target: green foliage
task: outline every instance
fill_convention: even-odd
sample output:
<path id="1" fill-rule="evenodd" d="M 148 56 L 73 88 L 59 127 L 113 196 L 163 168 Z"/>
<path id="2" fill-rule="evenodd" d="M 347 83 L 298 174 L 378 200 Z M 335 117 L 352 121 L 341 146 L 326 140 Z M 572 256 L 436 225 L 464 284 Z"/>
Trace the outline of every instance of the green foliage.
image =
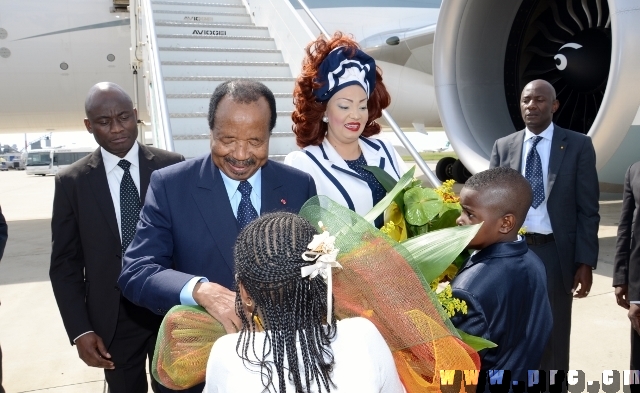
<path id="1" fill-rule="evenodd" d="M 407 239 L 402 244 L 413 256 L 418 266 L 411 266 L 423 275 L 427 282 L 431 282 L 440 276 L 460 254 L 475 235 L 480 228 L 480 224 L 469 226 L 457 226 L 427 233 L 420 236 Z"/>
<path id="2" fill-rule="evenodd" d="M 394 188 L 397 182 L 392 176 L 382 169 L 376 166 L 362 166 L 362 168 L 372 173 L 381 184 L 386 191 L 389 192 Z"/>
<path id="3" fill-rule="evenodd" d="M 415 172 L 415 167 L 413 167 L 403 175 L 391 191 L 377 204 L 363 217 L 367 221 L 371 222 L 373 221 L 388 208 L 392 201 L 394 201 L 397 196 L 403 192 L 405 187 L 413 181 L 413 177 Z"/>
<path id="4" fill-rule="evenodd" d="M 489 340 L 479 337 L 468 334 L 459 329 L 456 329 L 458 332 L 463 342 L 464 342 L 468 345 L 473 349 L 478 352 L 484 349 L 492 348 L 496 348 L 498 345 Z"/>
<path id="5" fill-rule="evenodd" d="M 404 192 L 404 197 L 405 211 L 404 209 L 405 218 L 408 224 L 416 226 L 421 226 L 426 224 L 438 216 L 443 206 L 443 200 L 432 188 L 413 187 Z"/>

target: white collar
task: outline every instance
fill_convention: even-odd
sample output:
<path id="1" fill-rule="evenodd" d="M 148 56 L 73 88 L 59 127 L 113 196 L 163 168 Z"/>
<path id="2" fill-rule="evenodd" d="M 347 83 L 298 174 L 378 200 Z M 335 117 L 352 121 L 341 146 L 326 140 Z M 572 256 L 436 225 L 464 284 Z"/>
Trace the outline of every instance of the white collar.
<path id="1" fill-rule="evenodd" d="M 231 200 L 234 196 L 237 191 L 240 181 L 229 178 L 222 170 L 218 170 L 223 180 L 229 199 Z M 258 198 L 261 198 L 261 168 L 260 168 L 247 180 L 252 187 L 252 190 Z"/>
<path id="2" fill-rule="evenodd" d="M 554 128 L 554 124 L 552 121 L 550 124 L 544 131 L 537 135 L 532 132 L 527 128 L 525 128 L 525 133 L 524 140 L 525 142 L 535 136 L 539 136 L 550 141 L 551 141 L 553 137 Z"/>
<path id="3" fill-rule="evenodd" d="M 320 146 L 324 151 L 326 155 L 326 159 L 333 164 L 344 169 L 351 171 L 345 161 L 335 149 L 328 141 L 326 136 Z M 367 143 L 360 138 L 359 137 L 358 143 L 363 156 L 368 165 L 378 166 L 379 163 L 377 161 L 380 153 L 373 148 Z M 366 138 L 369 140 L 374 138 Z"/>
<path id="4" fill-rule="evenodd" d="M 104 165 L 107 173 L 110 173 L 118 164 L 120 160 L 124 159 L 130 162 L 132 166 L 137 168 L 139 165 L 139 158 L 138 160 L 139 152 L 139 148 L 138 143 L 135 143 L 129 151 L 125 156 L 126 157 L 121 158 L 107 151 L 102 147 L 100 148 Z"/>

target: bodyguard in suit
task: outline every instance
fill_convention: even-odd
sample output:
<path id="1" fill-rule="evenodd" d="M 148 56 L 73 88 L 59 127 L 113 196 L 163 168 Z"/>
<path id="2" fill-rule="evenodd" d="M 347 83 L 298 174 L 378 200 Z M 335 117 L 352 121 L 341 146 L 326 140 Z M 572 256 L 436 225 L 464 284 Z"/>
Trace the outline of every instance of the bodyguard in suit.
<path id="1" fill-rule="evenodd" d="M 530 181 L 534 194 L 533 202 L 524 224 L 527 231 L 526 239 L 530 249 L 538 255 L 546 267 L 548 293 L 553 315 L 553 329 L 542 359 L 541 369 L 569 370 L 569 360 L 572 297 L 582 298 L 588 295 L 592 284 L 592 270 L 596 267 L 598 254 L 599 188 L 595 163 L 595 153 L 591 139 L 585 135 L 561 128 L 552 122 L 553 115 L 559 107 L 553 86 L 544 80 L 535 80 L 525 86 L 522 93 L 520 104 L 522 116 L 526 125 L 525 129 L 499 139 L 494 144 L 490 162 L 490 167 L 507 166 L 520 171 Z"/>
<path id="2" fill-rule="evenodd" d="M 8 236 L 8 227 L 0 207 L 0 260 L 2 259 L 5 247 L 7 242 Z M 2 386 L 2 352 L 0 347 L 0 393 L 6 392 Z"/>
<path id="3" fill-rule="evenodd" d="M 85 104 L 86 115 L 85 126 L 100 146 L 96 151 L 61 171 L 56 177 L 52 221 L 52 246 L 50 276 L 55 297 L 71 344 L 75 344 L 80 357 L 88 366 L 105 368 L 105 377 L 111 393 L 147 392 L 145 360 L 152 357 L 160 319 L 146 310 L 131 303 L 122 296 L 116 283 L 122 266 L 122 256 L 133 236 L 142 199 L 145 197 L 152 171 L 182 161 L 183 157 L 177 154 L 137 144 L 137 113 L 129 96 L 118 85 L 106 82 L 97 84 L 90 89 Z"/>
<path id="4" fill-rule="evenodd" d="M 238 80 L 221 83 L 211 97 L 208 120 L 212 153 L 153 173 L 135 237 L 125 256 L 125 262 L 118 283 L 125 296 L 135 303 L 163 316 L 175 304 L 201 305 L 230 332 L 237 332 L 241 324 L 235 310 L 233 245 L 240 230 L 260 214 L 278 211 L 298 212 L 305 201 L 316 194 L 315 183 L 309 175 L 296 169 L 268 159 L 269 138 L 276 121 L 275 99 L 272 92 L 260 82 Z M 191 391 L 202 391 L 201 385 Z"/>
<path id="5" fill-rule="evenodd" d="M 631 353 L 630 370 L 640 370 L 640 232 L 640 220 L 638 220 L 638 214 L 640 203 L 640 161 L 627 168 L 625 179 L 621 215 L 617 237 L 616 254 L 614 264 L 613 284 L 618 305 L 628 310 L 628 315 L 632 325 L 631 334 Z"/>

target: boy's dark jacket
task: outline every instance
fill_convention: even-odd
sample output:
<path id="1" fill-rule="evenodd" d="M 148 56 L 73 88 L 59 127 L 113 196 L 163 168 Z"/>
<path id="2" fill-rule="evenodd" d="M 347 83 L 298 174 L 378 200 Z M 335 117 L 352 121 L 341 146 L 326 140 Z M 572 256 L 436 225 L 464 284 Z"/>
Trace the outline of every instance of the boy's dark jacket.
<path id="1" fill-rule="evenodd" d="M 453 325 L 469 334 L 482 337 L 497 343 L 498 347 L 481 351 L 481 370 L 511 370 L 511 380 L 527 381 L 527 370 L 537 370 L 552 327 L 552 315 L 547 293 L 545 268 L 542 262 L 528 247 L 525 241 L 521 240 L 514 242 L 496 243 L 478 252 L 468 259 L 452 283 L 453 296 L 466 302 L 468 309 L 467 315 L 458 312 L 452 319 Z"/>

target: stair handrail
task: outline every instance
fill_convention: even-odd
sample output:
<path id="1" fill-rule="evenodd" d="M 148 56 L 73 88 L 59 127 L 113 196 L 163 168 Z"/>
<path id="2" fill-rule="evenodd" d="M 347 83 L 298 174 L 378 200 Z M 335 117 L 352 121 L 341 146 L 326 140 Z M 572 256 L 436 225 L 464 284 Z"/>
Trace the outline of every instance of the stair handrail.
<path id="1" fill-rule="evenodd" d="M 156 110 L 157 117 L 151 112 L 153 126 L 156 128 L 156 135 L 161 134 L 165 146 L 157 146 L 163 148 L 168 151 L 175 151 L 167 103 L 164 83 L 164 79 L 162 75 L 161 64 L 159 58 L 157 43 L 157 37 L 155 29 L 155 23 L 153 19 L 153 13 L 150 0 L 135 0 L 140 2 L 145 26 L 147 30 L 146 42 L 138 42 L 138 45 L 144 45 L 147 55 L 143 58 L 148 61 L 147 67 L 152 88 L 155 90 L 155 94 L 149 94 L 150 100 L 156 102 L 150 102 L 151 111 Z"/>
<path id="2" fill-rule="evenodd" d="M 425 175 L 433 187 L 437 187 L 441 185 L 441 182 L 429 167 L 411 143 L 395 121 L 387 111 L 383 108 L 382 112 L 382 116 L 392 129 L 400 141 L 411 155 L 420 169 Z M 297 0 L 309 17 L 326 39 L 331 39 L 331 37 L 303 0 Z"/>

